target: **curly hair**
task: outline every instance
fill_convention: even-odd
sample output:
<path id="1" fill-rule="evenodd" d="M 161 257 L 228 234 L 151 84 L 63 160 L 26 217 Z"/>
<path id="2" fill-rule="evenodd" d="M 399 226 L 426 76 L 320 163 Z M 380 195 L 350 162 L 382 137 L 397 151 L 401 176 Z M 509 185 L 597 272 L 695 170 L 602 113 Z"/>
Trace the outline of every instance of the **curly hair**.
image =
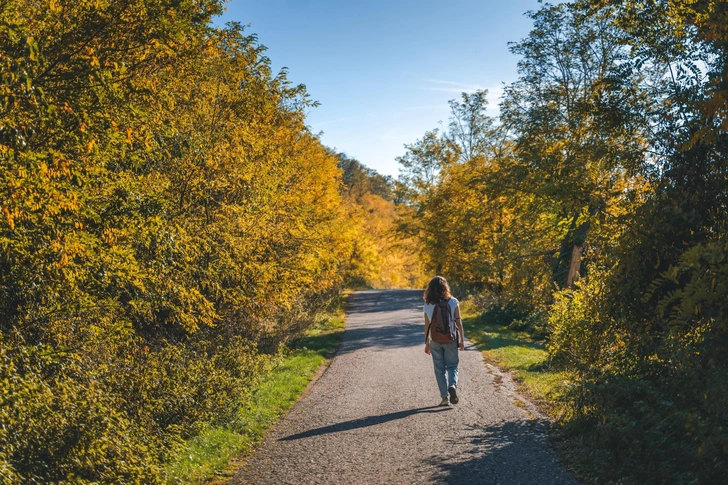
<path id="1" fill-rule="evenodd" d="M 424 301 L 429 304 L 434 304 L 447 299 L 451 298 L 451 291 L 447 281 L 443 276 L 437 276 L 431 279 L 424 293 Z"/>

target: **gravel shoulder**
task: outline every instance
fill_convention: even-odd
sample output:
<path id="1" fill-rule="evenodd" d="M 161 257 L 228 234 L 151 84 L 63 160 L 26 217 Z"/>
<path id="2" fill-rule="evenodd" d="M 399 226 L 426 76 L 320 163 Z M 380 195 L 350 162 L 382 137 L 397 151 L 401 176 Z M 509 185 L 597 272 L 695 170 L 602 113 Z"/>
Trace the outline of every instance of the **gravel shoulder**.
<path id="1" fill-rule="evenodd" d="M 485 364 L 480 353 L 466 341 L 466 350 L 460 354 L 460 404 L 446 408 L 438 408 L 439 396 L 430 357 L 424 353 L 421 291 L 398 290 L 380 291 L 360 291 L 350 298 L 343 341 L 331 365 L 303 398 L 272 431 L 260 447 L 234 476 L 230 484 L 404 484 L 427 483 L 488 484 L 577 484 L 575 478 L 560 466 L 545 442 L 545 422 L 524 397 L 518 395 L 510 378 L 494 367 Z"/>

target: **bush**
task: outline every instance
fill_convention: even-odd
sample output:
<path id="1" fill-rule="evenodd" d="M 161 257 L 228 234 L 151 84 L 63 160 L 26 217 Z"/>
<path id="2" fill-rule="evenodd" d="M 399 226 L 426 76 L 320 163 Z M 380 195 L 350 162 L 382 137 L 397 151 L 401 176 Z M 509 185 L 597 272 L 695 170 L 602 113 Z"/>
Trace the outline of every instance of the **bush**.
<path id="1" fill-rule="evenodd" d="M 134 417 L 135 421 L 145 423 L 145 429 L 162 439 L 166 436 L 188 438 L 196 434 L 200 425 L 228 422 L 234 415 L 237 405 L 244 403 L 250 390 L 270 368 L 271 356 L 258 354 L 254 345 L 237 336 L 224 340 L 218 337 L 213 340 L 197 340 L 184 344 L 164 344 L 152 351 L 145 347 L 134 347 L 129 350 L 129 360 L 122 360 L 115 365 L 128 365 L 127 374 L 122 376 L 115 372 L 107 376 L 107 388 L 115 394 L 133 397 L 124 401 L 122 408 L 127 415 Z"/>
<path id="2" fill-rule="evenodd" d="M 549 335 L 548 328 L 548 313 L 543 309 L 537 309 L 523 317 L 514 319 L 508 326 L 510 330 L 526 332 L 533 338 L 537 340 L 542 340 L 547 339 Z"/>
<path id="3" fill-rule="evenodd" d="M 713 255 L 696 261 L 696 250 L 686 251 L 679 268 L 691 275 L 680 283 L 680 288 L 665 292 L 660 302 L 665 309 L 678 300 L 683 311 L 689 303 L 702 305 L 700 312 L 671 311 L 663 313 L 664 322 L 647 321 L 638 333 L 636 324 L 613 318 L 605 312 L 608 286 L 614 275 L 594 270 L 574 291 L 559 292 L 549 315 L 550 342 L 549 351 L 553 363 L 568 371 L 572 378 L 570 384 L 562 388 L 560 396 L 566 430 L 579 432 L 589 444 L 586 460 L 591 474 L 602 479 L 632 483 L 719 483 L 728 471 L 728 421 L 724 405 L 728 400 L 728 368 L 724 357 L 728 349 L 724 320 L 717 318 L 727 295 L 716 294 L 723 286 L 711 284 L 713 277 L 723 271 L 725 257 L 717 257 L 715 247 L 700 253 Z M 668 282 L 676 283 L 669 276 L 682 270 L 670 269 L 654 283 L 652 292 Z M 713 288 L 699 297 L 700 288 Z"/>
<path id="4" fill-rule="evenodd" d="M 589 277 L 577 284 L 576 290 L 565 289 L 554 293 L 554 302 L 548 311 L 547 326 L 550 339 L 548 349 L 551 362 L 579 373 L 588 373 L 608 364 L 609 357 L 614 355 L 616 342 L 613 334 L 608 331 L 609 318 L 601 311 L 599 295 L 603 288 L 604 273 L 593 270 Z"/>
<path id="5" fill-rule="evenodd" d="M 134 342 L 118 348 L 118 352 L 103 360 L 88 360 L 92 354 L 98 359 L 104 349 L 81 353 L 60 353 L 47 346 L 25 347 L 13 352 L 0 349 L 0 424 L 0 469 L 5 470 L 3 483 L 158 483 L 164 481 L 163 466 L 182 441 L 195 435 L 207 425 L 230 422 L 239 406 L 244 405 L 257 380 L 269 370 L 273 357 L 259 354 L 254 347 L 240 338 L 213 339 L 166 345 L 154 350 Z"/>
<path id="6" fill-rule="evenodd" d="M 128 415 L 122 411 L 123 397 L 109 392 L 102 383 L 82 374 L 82 367 L 77 359 L 55 355 L 52 349 L 46 347 L 23 349 L 12 355 L 8 351 L 0 349 L 0 381 L 2 401 L 0 405 L 0 421 L 3 425 L 0 432 L 0 469 L 5 470 L 2 476 L 5 484 L 46 483 L 160 483 L 161 477 L 159 439 L 141 427 Z M 61 367 L 64 372 L 49 378 L 45 375 Z"/>
<path id="7" fill-rule="evenodd" d="M 106 2 L 64 2 L 11 0 L 0 5 L 0 213 L 0 472 L 7 483 L 156 483 L 163 479 L 161 465 L 180 441 L 196 434 L 201 427 L 228 419 L 269 366 L 282 342 L 306 326 L 340 288 L 352 250 L 347 209 L 341 199 L 338 160 L 305 125 L 305 109 L 313 104 L 305 90 L 274 73 L 255 36 L 245 34 L 241 26 L 212 27 L 212 16 L 222 13 L 222 1 L 129 0 Z"/>

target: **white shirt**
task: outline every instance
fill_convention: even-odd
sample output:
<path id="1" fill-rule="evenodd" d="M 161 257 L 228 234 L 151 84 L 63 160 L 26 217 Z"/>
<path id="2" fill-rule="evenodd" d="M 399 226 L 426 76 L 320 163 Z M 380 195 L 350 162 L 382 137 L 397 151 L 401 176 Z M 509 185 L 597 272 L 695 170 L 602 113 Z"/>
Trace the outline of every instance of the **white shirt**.
<path id="1" fill-rule="evenodd" d="M 458 301 L 455 297 L 451 297 L 448 304 L 452 318 L 455 319 L 455 310 L 458 306 Z M 430 321 L 432 320 L 433 313 L 436 305 L 432 304 L 424 303 L 424 311 Z"/>

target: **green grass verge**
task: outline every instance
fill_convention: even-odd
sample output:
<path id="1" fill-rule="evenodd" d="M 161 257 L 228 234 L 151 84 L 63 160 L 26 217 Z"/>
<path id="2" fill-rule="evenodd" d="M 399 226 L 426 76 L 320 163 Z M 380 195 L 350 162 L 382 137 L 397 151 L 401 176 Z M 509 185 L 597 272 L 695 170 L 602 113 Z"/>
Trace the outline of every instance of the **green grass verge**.
<path id="1" fill-rule="evenodd" d="M 296 402 L 318 369 L 338 347 L 345 326 L 343 312 L 328 319 L 291 343 L 289 347 L 291 351 L 253 391 L 250 400 L 240 408 L 234 421 L 227 426 L 208 428 L 191 440 L 185 443 L 177 457 L 168 467 L 169 482 L 175 484 L 196 484 L 213 482 L 217 479 L 229 478 L 235 467 L 236 461 L 246 457 L 263 438 L 272 425 Z"/>
<path id="2" fill-rule="evenodd" d="M 475 315 L 464 314 L 463 323 L 465 334 L 476 347 L 481 350 L 485 359 L 489 362 L 504 370 L 508 371 L 521 386 L 523 391 L 538 402 L 545 411 L 550 412 L 555 410 L 554 393 L 556 386 L 564 381 L 565 377 L 563 373 L 552 370 L 549 365 L 547 352 L 543 343 L 535 340 L 528 332 L 510 330 L 505 326 L 488 321 L 487 314 Z"/>

